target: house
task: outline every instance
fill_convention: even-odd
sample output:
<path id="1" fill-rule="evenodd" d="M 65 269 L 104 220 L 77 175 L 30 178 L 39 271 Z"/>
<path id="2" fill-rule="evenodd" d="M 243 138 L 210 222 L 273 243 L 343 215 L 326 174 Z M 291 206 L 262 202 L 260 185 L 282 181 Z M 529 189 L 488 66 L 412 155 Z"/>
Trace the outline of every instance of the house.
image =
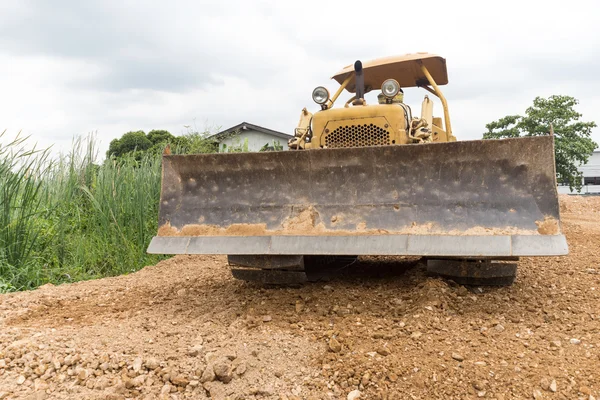
<path id="1" fill-rule="evenodd" d="M 586 164 L 579 167 L 578 170 L 582 172 L 583 176 L 583 187 L 581 191 L 582 194 L 589 193 L 595 193 L 600 194 L 600 150 L 596 150 L 590 156 Z M 559 186 L 558 191 L 561 193 L 571 193 L 568 186 Z"/>
<path id="2" fill-rule="evenodd" d="M 287 143 L 294 136 L 245 122 L 241 123 L 209 137 L 209 139 L 216 141 L 219 147 L 219 152 L 233 152 L 246 151 L 255 152 L 263 150 L 288 150 Z"/>

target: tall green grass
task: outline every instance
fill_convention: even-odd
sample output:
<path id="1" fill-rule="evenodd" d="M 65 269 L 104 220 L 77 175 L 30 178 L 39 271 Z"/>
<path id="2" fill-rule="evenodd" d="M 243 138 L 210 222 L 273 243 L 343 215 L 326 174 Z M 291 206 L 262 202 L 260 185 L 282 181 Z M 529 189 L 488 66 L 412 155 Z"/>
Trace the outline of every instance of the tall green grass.
<path id="1" fill-rule="evenodd" d="M 0 291 L 31 289 L 48 282 L 55 284 L 131 272 L 158 261 L 160 256 L 146 254 L 147 245 L 157 229 L 158 206 L 160 193 L 161 156 L 153 154 L 99 162 L 95 137 L 75 140 L 70 153 L 51 160 L 49 150 L 28 149 L 27 138 L 18 137 L 0 146 Z M 6 132 L 0 134 L 0 143 L 6 142 Z"/>

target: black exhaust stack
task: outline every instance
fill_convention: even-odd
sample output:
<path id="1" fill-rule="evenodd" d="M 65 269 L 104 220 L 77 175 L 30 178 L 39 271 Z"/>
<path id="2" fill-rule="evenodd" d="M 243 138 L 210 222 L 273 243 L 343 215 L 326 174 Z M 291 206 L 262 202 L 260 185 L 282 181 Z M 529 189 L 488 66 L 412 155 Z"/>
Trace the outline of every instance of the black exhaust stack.
<path id="1" fill-rule="evenodd" d="M 362 63 L 359 59 L 354 63 L 355 77 L 355 86 L 356 100 L 364 100 L 365 89 L 364 80 L 364 76 L 363 72 Z"/>

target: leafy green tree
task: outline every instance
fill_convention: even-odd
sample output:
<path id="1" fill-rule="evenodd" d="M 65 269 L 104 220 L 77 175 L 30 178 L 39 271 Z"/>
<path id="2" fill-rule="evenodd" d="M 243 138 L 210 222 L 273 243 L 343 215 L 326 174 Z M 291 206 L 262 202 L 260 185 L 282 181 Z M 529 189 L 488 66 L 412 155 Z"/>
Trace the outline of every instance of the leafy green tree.
<path id="1" fill-rule="evenodd" d="M 561 182 L 568 184 L 571 189 L 582 190 L 582 173 L 578 170 L 578 166 L 585 164 L 591 154 L 598 146 L 591 138 L 591 130 L 598 125 L 594 122 L 587 122 L 579 121 L 582 115 L 573 108 L 578 104 L 578 100 L 570 96 L 560 95 L 554 95 L 547 98 L 536 97 L 533 102 L 533 106 L 526 109 L 524 116 L 518 115 L 511 115 L 501 118 L 486 125 L 488 131 L 482 135 L 484 139 L 514 138 L 524 136 L 534 136 L 549 135 L 552 126 L 555 139 L 555 154 L 557 179 Z"/>
<path id="2" fill-rule="evenodd" d="M 146 136 L 146 134 L 142 131 L 133 131 L 125 133 L 120 139 L 115 139 L 110 142 L 107 157 L 120 157 L 126 154 L 136 151 L 144 151 L 149 149 L 153 144 Z"/>
<path id="3" fill-rule="evenodd" d="M 148 141 L 149 139 L 153 146 L 158 144 L 162 144 L 173 143 L 176 137 L 169 132 L 165 130 L 151 130 L 147 135 Z"/>

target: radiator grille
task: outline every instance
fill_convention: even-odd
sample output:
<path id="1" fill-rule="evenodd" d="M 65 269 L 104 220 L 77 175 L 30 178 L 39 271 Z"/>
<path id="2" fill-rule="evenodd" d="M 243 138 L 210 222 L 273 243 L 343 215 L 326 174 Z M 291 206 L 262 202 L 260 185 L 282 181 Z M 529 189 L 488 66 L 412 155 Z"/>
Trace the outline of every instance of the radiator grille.
<path id="1" fill-rule="evenodd" d="M 327 135 L 325 139 L 325 143 L 328 148 L 345 147 L 376 146 L 379 145 L 390 145 L 390 135 L 388 131 L 373 124 L 364 124 L 362 125 L 350 125 L 340 126 Z"/>

